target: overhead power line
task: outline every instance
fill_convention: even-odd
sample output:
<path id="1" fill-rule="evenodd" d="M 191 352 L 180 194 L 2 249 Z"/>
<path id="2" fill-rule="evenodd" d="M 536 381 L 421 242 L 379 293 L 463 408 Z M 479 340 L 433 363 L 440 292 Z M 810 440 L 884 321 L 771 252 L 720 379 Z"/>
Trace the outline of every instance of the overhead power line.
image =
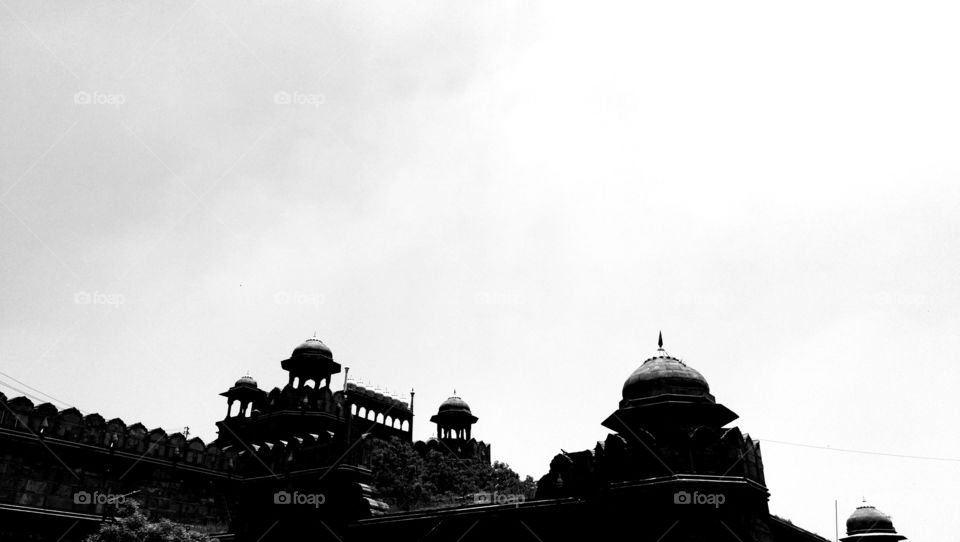
<path id="1" fill-rule="evenodd" d="M 807 444 L 767 439 L 757 438 L 761 443 L 766 442 L 799 447 L 818 449 L 835 452 L 852 453 L 890 457 L 909 459 L 926 460 L 952 462 L 960 462 L 960 458 L 951 458 L 902 454 L 850 449 L 827 446 Z"/>
<path id="2" fill-rule="evenodd" d="M 0 386 L 2 386 L 13 390 L 34 401 L 38 404 L 49 402 L 47 400 L 32 394 L 14 386 L 0 379 Z"/>
<path id="3" fill-rule="evenodd" d="M 44 396 L 49 399 L 39 399 L 38 397 L 32 396 L 33 398 L 41 401 L 42 402 L 53 401 L 70 407 L 75 406 L 70 403 L 56 398 L 19 380 L 8 374 L 0 371 L 0 375 L 1 375 L 32 391 Z M 26 395 L 30 395 L 7 384 L 3 384 L 12 389 L 16 389 L 17 391 Z"/>

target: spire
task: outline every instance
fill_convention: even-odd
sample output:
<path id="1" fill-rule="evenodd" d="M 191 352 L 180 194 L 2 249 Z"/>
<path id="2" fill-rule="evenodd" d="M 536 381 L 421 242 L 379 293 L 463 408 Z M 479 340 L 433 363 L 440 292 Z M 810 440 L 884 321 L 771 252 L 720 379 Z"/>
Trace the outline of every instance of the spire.
<path id="1" fill-rule="evenodd" d="M 659 332 L 658 343 L 658 350 L 663 350 L 663 344 L 662 331 Z"/>

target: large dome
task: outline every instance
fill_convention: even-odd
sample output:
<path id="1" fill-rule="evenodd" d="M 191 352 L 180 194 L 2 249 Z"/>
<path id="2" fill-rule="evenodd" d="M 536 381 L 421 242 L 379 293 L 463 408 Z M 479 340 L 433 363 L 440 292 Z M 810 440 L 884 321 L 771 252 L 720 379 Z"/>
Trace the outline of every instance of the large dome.
<path id="1" fill-rule="evenodd" d="M 709 386 L 706 380 L 699 372 L 688 366 L 682 361 L 667 354 L 661 347 L 655 356 L 648 359 L 630 375 L 623 385 L 623 400 L 643 399 L 663 395 L 709 396 Z"/>
<path id="2" fill-rule="evenodd" d="M 234 386 L 237 387 L 242 387 L 240 386 L 247 387 L 258 388 L 257 382 L 249 375 L 245 375 L 236 381 Z"/>
<path id="3" fill-rule="evenodd" d="M 471 413 L 469 405 L 458 396 L 451 396 L 442 403 L 439 407 L 438 412 L 458 411 L 462 412 Z"/>
<path id="4" fill-rule="evenodd" d="M 638 427 L 646 429 L 661 428 L 691 428 L 705 426 L 720 428 L 736 419 L 737 415 L 725 406 L 716 402 L 704 377 L 697 371 L 664 351 L 661 336 L 656 354 L 642 363 L 624 382 L 618 410 L 602 422 L 605 427 L 622 434 L 632 431 Z"/>
<path id="5" fill-rule="evenodd" d="M 874 507 L 865 503 L 856 509 L 846 522 L 847 534 L 852 535 L 875 533 L 885 533 L 896 534 L 891 518 Z"/>
<path id="6" fill-rule="evenodd" d="M 311 337 L 294 349 L 291 358 L 301 357 L 331 359 L 332 361 L 332 351 L 319 339 L 315 337 Z"/>

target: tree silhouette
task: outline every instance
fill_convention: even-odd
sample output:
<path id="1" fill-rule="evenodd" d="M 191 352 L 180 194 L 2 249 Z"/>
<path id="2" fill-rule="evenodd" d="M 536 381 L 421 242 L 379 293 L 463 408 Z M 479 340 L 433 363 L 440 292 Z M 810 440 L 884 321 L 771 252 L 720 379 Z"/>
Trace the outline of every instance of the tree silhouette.
<path id="1" fill-rule="evenodd" d="M 141 511 L 139 503 L 134 500 L 126 500 L 117 504 L 113 521 L 107 521 L 101 524 L 100 531 L 86 538 L 84 542 L 212 542 L 211 538 L 186 526 L 164 519 L 157 521 L 152 521 Z"/>
<path id="2" fill-rule="evenodd" d="M 373 484 L 381 498 L 394 510 L 412 510 L 450 506 L 476 504 L 476 494 L 483 492 L 511 497 L 515 500 L 532 500 L 536 491 L 536 484 L 530 475 L 523 479 L 505 463 L 495 462 L 491 465 L 480 461 L 462 460 L 452 455 L 431 450 L 422 458 L 413 448 L 411 444 L 392 437 L 389 441 L 375 440 L 372 460 Z"/>

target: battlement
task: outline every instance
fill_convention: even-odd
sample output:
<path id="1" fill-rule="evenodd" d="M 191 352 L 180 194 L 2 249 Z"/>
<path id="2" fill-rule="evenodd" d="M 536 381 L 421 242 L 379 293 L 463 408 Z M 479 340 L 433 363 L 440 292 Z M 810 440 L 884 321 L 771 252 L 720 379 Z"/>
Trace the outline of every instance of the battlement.
<path id="1" fill-rule="evenodd" d="M 21 396 L 8 399 L 0 392 L 0 399 L 6 406 L 0 413 L 0 427 L 32 433 L 43 438 L 54 438 L 103 448 L 107 450 L 124 451 L 156 458 L 175 460 L 191 465 L 213 469 L 225 469 L 235 454 L 226 453 L 213 443 L 207 444 L 199 437 L 187 438 L 180 432 L 169 434 L 161 428 L 150 429 L 138 422 L 128 426 L 120 417 L 107 420 L 96 412 L 85 416 L 77 409 L 72 407 L 61 410 L 49 402 L 36 405 L 27 397 Z"/>
<path id="2" fill-rule="evenodd" d="M 408 403 L 390 395 L 383 394 L 376 390 L 365 387 L 354 382 L 347 382 L 346 386 L 346 390 L 358 400 L 367 400 L 371 402 L 379 403 L 383 406 L 401 413 L 413 413 Z"/>

